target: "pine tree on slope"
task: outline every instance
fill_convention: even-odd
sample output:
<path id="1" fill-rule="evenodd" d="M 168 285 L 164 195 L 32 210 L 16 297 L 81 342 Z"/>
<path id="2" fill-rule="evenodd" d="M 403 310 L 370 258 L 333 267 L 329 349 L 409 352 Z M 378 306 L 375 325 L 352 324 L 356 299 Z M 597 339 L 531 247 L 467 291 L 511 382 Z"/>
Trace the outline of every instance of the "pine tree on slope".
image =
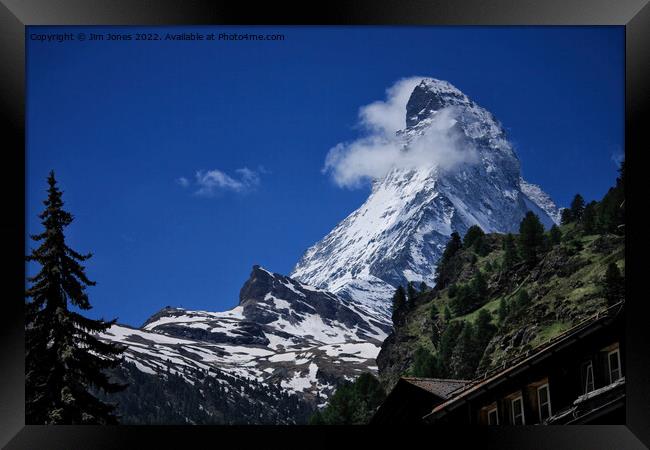
<path id="1" fill-rule="evenodd" d="M 26 362 L 26 424 L 108 424 L 117 422 L 113 405 L 103 403 L 89 392 L 91 385 L 108 393 L 116 392 L 126 387 L 110 382 L 104 370 L 118 365 L 116 358 L 123 350 L 117 345 L 100 341 L 95 335 L 110 327 L 116 321 L 91 320 L 68 308 L 68 303 L 82 310 L 91 309 L 85 289 L 95 284 L 86 277 L 85 268 L 80 263 L 90 258 L 91 254 L 83 255 L 76 252 L 65 244 L 64 230 L 73 220 L 72 215 L 63 210 L 62 192 L 57 188 L 54 173 L 50 172 L 48 179 L 48 199 L 44 201 L 45 209 L 39 216 L 45 229 L 43 233 L 31 236 L 34 241 L 42 241 L 41 245 L 27 257 L 27 261 L 34 261 L 41 266 L 40 273 L 27 279 L 32 285 L 26 292 L 25 316 Z"/>

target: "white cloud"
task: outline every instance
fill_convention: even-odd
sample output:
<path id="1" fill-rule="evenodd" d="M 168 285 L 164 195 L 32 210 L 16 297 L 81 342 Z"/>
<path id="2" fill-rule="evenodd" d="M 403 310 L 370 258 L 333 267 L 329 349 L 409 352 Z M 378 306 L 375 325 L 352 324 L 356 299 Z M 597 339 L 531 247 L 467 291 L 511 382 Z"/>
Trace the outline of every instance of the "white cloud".
<path id="1" fill-rule="evenodd" d="M 405 119 L 406 105 L 411 94 L 415 87 L 421 82 L 424 77 L 410 77 L 401 79 L 386 90 L 387 101 L 377 101 L 365 106 L 361 107 L 359 111 L 359 117 L 362 125 L 376 133 L 391 135 L 397 131 L 405 127 Z"/>
<path id="2" fill-rule="evenodd" d="M 259 172 L 244 167 L 236 170 L 232 176 L 218 169 L 214 169 L 206 171 L 200 170 L 195 173 L 195 179 L 193 185 L 197 188 L 194 193 L 199 196 L 212 197 L 219 193 L 228 191 L 241 193 L 253 190 L 260 184 L 260 179 Z M 180 185 L 184 187 L 190 186 L 190 181 L 184 177 L 180 177 L 175 181 Z"/>
<path id="3" fill-rule="evenodd" d="M 176 179 L 176 183 L 183 187 L 188 187 L 190 183 L 188 179 L 184 177 L 180 177 Z"/>
<path id="4" fill-rule="evenodd" d="M 395 133 L 405 127 L 406 105 L 413 89 L 421 81 L 423 77 L 412 77 L 398 81 L 386 91 L 387 97 L 386 101 L 378 101 L 360 108 L 359 115 L 360 123 L 366 132 L 365 136 L 351 142 L 337 144 L 327 154 L 323 171 L 330 174 L 335 183 L 341 187 L 355 188 L 364 185 L 367 181 L 381 178 L 394 169 L 413 169 L 423 167 L 436 166 L 443 170 L 449 170 L 460 164 L 478 162 L 478 155 L 471 143 L 465 139 L 463 134 L 453 127 L 456 122 L 453 108 L 446 108 L 438 111 L 426 131 L 412 140 L 406 149 L 404 139 Z"/>

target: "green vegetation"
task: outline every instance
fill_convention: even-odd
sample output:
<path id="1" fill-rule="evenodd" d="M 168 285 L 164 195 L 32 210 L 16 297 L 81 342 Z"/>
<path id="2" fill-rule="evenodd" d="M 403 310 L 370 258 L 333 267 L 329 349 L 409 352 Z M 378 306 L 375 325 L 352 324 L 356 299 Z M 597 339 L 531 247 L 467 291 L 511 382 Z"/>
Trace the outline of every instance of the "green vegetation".
<path id="1" fill-rule="evenodd" d="M 454 256 L 462 249 L 462 242 L 460 236 L 457 232 L 453 232 L 450 239 L 444 251 L 438 264 L 436 279 L 436 287 L 439 289 L 446 287 L 454 276 L 458 269 L 459 264 Z"/>
<path id="2" fill-rule="evenodd" d="M 531 266 L 538 262 L 541 251 L 544 244 L 544 228 L 538 217 L 533 212 L 528 211 L 521 222 L 519 230 L 519 252 L 521 257 L 525 263 Z"/>
<path id="3" fill-rule="evenodd" d="M 477 224 L 469 228 L 463 240 L 463 248 L 471 248 L 477 255 L 481 256 L 485 256 L 489 251 L 489 247 L 488 247 L 484 238 L 485 234 L 481 228 Z"/>
<path id="4" fill-rule="evenodd" d="M 603 294 L 607 300 L 608 304 L 612 305 L 624 299 L 624 280 L 616 263 L 610 262 L 607 269 L 602 285 Z"/>
<path id="5" fill-rule="evenodd" d="M 310 425 L 359 425 L 368 423 L 375 411 L 385 399 L 385 394 L 377 378 L 370 374 L 366 373 L 358 377 L 353 383 L 347 382 L 338 387 L 336 391 L 330 399 L 328 404 L 324 409 L 313 414 L 309 422 Z"/>

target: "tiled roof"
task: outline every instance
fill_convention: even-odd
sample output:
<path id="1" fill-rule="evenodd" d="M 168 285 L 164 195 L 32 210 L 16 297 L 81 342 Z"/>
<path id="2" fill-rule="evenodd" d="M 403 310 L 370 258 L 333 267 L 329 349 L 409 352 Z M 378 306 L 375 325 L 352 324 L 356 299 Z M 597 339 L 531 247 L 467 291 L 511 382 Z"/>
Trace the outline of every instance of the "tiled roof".
<path id="1" fill-rule="evenodd" d="M 428 378 L 402 377 L 402 380 L 434 394 L 444 399 L 451 398 L 453 392 L 465 386 L 470 381 L 466 380 L 446 379 Z"/>

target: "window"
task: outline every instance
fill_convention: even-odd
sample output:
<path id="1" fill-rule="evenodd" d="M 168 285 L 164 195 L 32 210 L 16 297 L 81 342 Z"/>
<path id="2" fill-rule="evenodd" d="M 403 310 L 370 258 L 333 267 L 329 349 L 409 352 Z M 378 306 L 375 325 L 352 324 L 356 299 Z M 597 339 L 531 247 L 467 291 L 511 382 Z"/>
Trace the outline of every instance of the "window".
<path id="1" fill-rule="evenodd" d="M 608 353 L 609 371 L 610 380 L 610 384 L 616 381 L 621 378 L 621 373 L 620 354 L 618 349 Z"/>
<path id="2" fill-rule="evenodd" d="M 595 389 L 594 384 L 594 380 L 593 365 L 591 359 L 582 365 L 582 371 L 583 391 L 585 394 L 594 390 Z"/>
<path id="3" fill-rule="evenodd" d="M 512 408 L 512 425 L 525 425 L 525 421 L 523 407 L 523 400 L 521 396 L 517 397 L 511 401 Z"/>
<path id="4" fill-rule="evenodd" d="M 545 384 L 537 388 L 538 404 L 540 422 L 542 422 L 546 419 L 552 415 L 550 398 L 549 385 Z"/>
<path id="5" fill-rule="evenodd" d="M 498 410 L 496 406 L 495 407 L 489 410 L 488 410 L 487 414 L 488 420 L 488 425 L 499 425 L 498 412 Z"/>

